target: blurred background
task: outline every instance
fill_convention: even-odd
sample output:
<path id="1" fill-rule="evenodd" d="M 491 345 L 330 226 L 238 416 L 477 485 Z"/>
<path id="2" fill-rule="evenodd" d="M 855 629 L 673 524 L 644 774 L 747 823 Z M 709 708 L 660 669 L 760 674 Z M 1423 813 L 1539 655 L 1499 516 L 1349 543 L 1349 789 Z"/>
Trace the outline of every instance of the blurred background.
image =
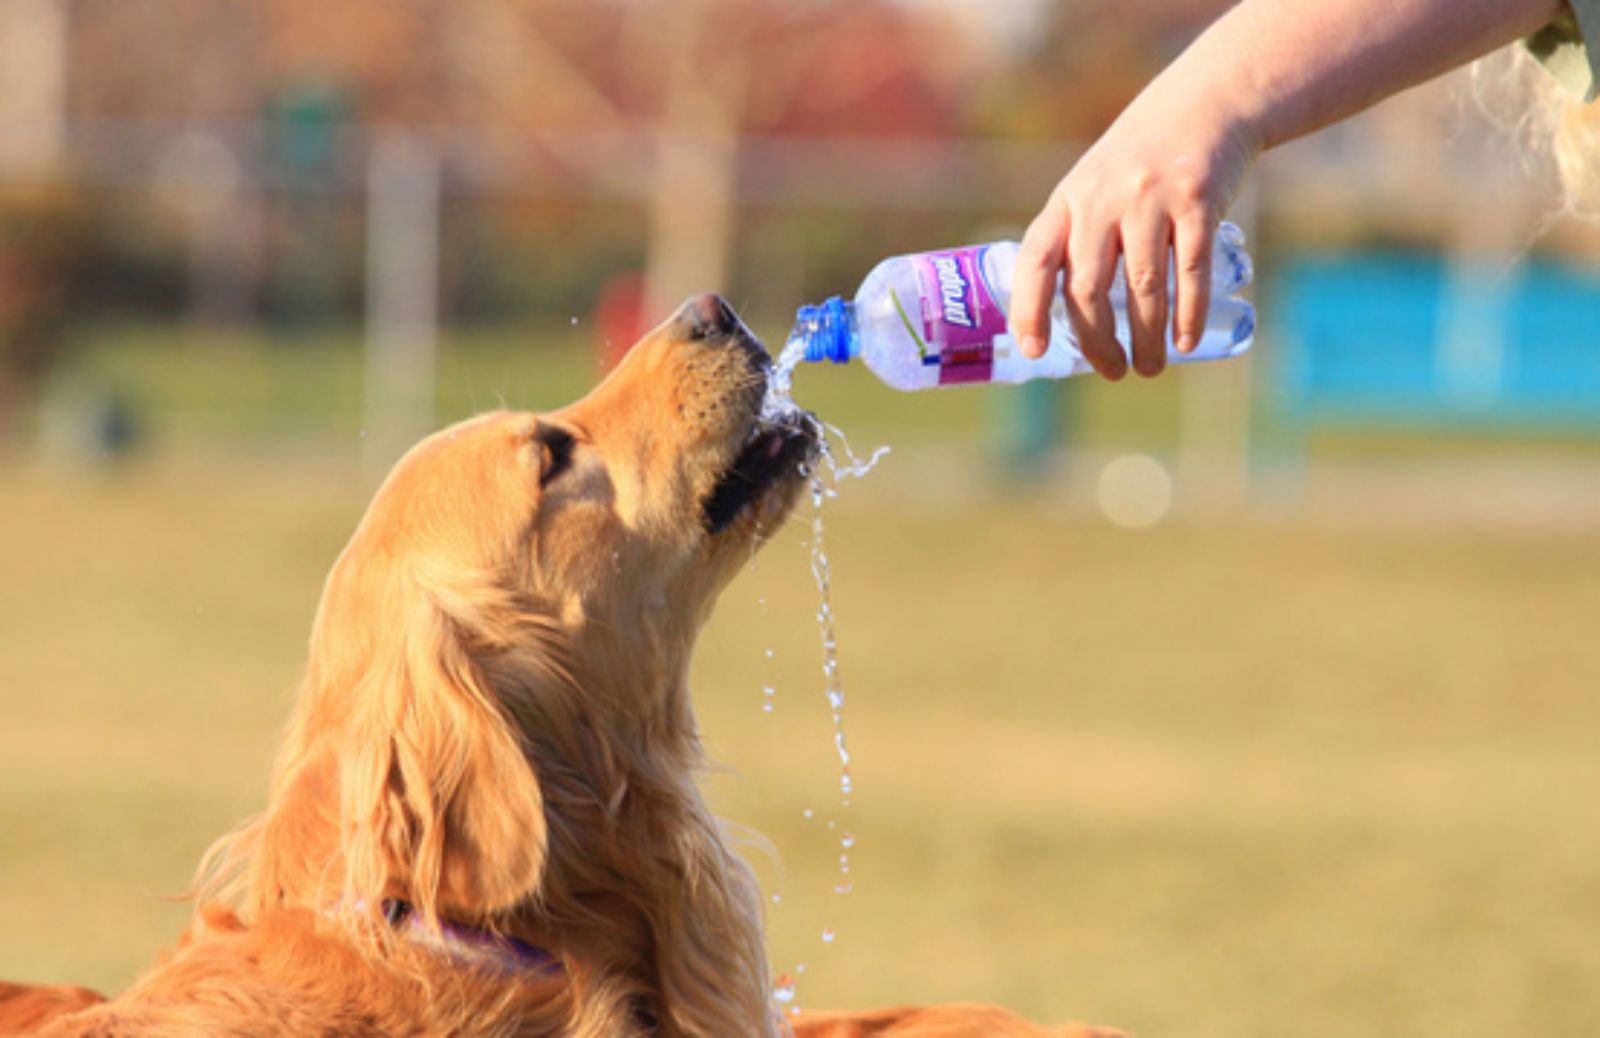
<path id="1" fill-rule="evenodd" d="M 866 448 L 893 452 L 823 509 L 858 794 L 839 804 L 804 515 L 728 593 L 696 666 L 719 808 L 769 841 L 751 852 L 770 894 L 773 959 L 807 1007 L 982 999 L 1030 1012 L 1184 1036 L 1600 1034 L 1600 341 L 1600 232 L 1565 217 L 1494 68 L 1443 80 L 1264 160 L 1232 215 L 1251 235 L 1261 329 L 1249 358 L 1114 386 L 1094 381 L 899 396 L 853 368 L 805 370 L 796 396 Z M 202 0 L 0 0 L 0 977 L 123 987 L 180 929 L 189 907 L 173 903 L 207 843 L 259 805 L 321 580 L 385 468 L 417 435 L 481 408 L 557 406 L 582 394 L 643 330 L 694 290 L 720 289 L 769 343 L 782 341 L 795 306 L 853 289 L 884 256 L 1017 235 L 1079 151 L 1226 2 L 1215 0 Z M 836 893 L 847 831 L 851 890 Z"/>

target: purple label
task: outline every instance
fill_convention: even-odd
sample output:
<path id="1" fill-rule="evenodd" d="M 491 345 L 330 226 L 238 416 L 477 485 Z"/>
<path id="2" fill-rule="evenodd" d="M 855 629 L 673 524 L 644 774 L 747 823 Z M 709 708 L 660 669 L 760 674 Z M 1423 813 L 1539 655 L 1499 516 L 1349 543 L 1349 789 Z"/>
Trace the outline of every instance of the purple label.
<path id="1" fill-rule="evenodd" d="M 922 362 L 938 366 L 940 384 L 987 382 L 993 377 L 994 338 L 1007 332 L 1007 319 L 982 276 L 982 257 L 988 246 L 971 247 L 919 255 L 914 258 L 918 279 L 922 321 L 927 349 Z"/>

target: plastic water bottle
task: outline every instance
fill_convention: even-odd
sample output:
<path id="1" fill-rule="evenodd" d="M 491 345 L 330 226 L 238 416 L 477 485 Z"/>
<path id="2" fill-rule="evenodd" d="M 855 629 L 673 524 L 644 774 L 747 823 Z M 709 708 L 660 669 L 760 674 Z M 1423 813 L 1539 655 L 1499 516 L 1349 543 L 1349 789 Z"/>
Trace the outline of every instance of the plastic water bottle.
<path id="1" fill-rule="evenodd" d="M 801 307 L 784 355 L 797 361 L 845 363 L 858 357 L 889 386 L 906 391 L 953 385 L 1067 377 L 1091 371 L 1070 328 L 1059 291 L 1052 306 L 1050 339 L 1046 352 L 1036 360 L 1023 357 L 1007 330 L 1017 243 L 1000 242 L 935 252 L 898 256 L 883 261 L 864 280 L 853 302 L 834 296 L 822 304 Z M 1223 222 L 1215 238 L 1212 262 L 1212 294 L 1205 333 L 1192 353 L 1179 353 L 1172 345 L 1170 323 L 1167 332 L 1167 361 L 1178 364 L 1235 357 L 1249 349 L 1255 328 L 1255 308 L 1237 295 L 1251 280 L 1254 272 L 1239 228 Z M 1120 260 L 1110 294 L 1119 342 L 1128 344 L 1127 289 Z M 1169 273 L 1169 300 L 1175 279 Z"/>

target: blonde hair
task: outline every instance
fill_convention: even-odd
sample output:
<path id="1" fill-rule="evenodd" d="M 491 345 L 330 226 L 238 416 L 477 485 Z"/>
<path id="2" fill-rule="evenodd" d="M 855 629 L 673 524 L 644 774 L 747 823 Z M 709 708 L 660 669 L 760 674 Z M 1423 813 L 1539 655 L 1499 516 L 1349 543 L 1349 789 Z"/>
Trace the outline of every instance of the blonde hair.
<path id="1" fill-rule="evenodd" d="M 1562 207 L 1568 214 L 1600 222 L 1600 101 L 1587 103 L 1562 86 L 1523 46 L 1510 46 L 1475 63 L 1472 68 L 1472 93 L 1476 108 L 1523 147 L 1530 173 L 1547 166 L 1556 180 Z"/>
<path id="2" fill-rule="evenodd" d="M 1584 104 L 1567 96 L 1560 101 L 1553 138 L 1552 152 L 1568 207 L 1577 213 L 1590 219 L 1600 219 L 1600 102 Z"/>

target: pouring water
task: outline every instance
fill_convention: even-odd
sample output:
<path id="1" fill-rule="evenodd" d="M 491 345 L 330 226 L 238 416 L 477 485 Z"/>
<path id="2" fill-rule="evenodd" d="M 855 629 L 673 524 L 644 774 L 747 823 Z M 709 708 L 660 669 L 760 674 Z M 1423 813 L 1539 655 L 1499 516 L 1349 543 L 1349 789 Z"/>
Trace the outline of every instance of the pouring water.
<path id="1" fill-rule="evenodd" d="M 822 465 L 805 472 L 810 482 L 813 509 L 810 554 L 811 570 L 819 591 L 818 623 L 823 655 L 824 694 L 829 707 L 833 731 L 833 744 L 839 763 L 838 785 L 841 810 L 850 808 L 854 785 L 844 719 L 845 693 L 840 673 L 834 611 L 831 599 L 831 568 L 825 548 L 822 510 L 826 501 L 836 497 L 841 480 L 864 477 L 889 451 L 888 446 L 876 448 L 866 459 L 856 455 L 841 431 L 798 406 L 791 396 L 794 371 L 805 359 L 806 341 L 793 335 L 773 363 L 761 417 L 766 422 L 798 422 L 810 426 L 815 433 Z M 832 890 L 841 896 L 851 891 L 849 853 L 857 839 L 848 830 L 840 835 L 839 873 Z M 797 1011 L 794 973 L 780 975 L 772 997 L 791 1012 Z M 763 686 L 763 710 L 771 713 L 772 686 Z M 834 927 L 826 927 L 821 934 L 822 943 L 831 945 L 837 937 Z M 793 973 L 804 972 L 802 964 Z"/>

